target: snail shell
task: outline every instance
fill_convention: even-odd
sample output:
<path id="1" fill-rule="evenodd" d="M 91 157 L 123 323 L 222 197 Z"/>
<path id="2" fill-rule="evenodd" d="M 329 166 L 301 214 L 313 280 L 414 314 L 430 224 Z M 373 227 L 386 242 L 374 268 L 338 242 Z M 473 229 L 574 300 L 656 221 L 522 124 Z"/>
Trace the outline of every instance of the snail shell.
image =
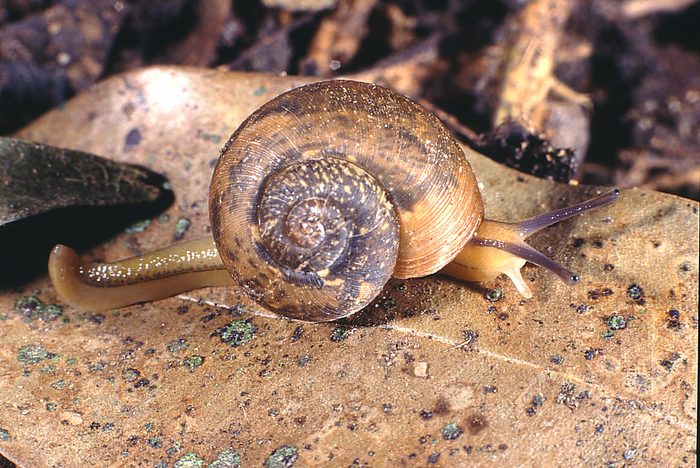
<path id="1" fill-rule="evenodd" d="M 403 278 L 424 276 L 436 272 L 452 260 L 472 236 L 483 218 L 483 203 L 471 167 L 451 135 L 433 114 L 405 97 L 382 87 L 354 81 L 328 81 L 307 85 L 278 96 L 256 111 L 240 126 L 225 145 L 215 169 L 210 191 L 210 221 L 221 258 L 236 282 L 257 302 L 282 315 L 300 320 L 330 320 L 350 315 L 368 304 L 391 276 Z"/>

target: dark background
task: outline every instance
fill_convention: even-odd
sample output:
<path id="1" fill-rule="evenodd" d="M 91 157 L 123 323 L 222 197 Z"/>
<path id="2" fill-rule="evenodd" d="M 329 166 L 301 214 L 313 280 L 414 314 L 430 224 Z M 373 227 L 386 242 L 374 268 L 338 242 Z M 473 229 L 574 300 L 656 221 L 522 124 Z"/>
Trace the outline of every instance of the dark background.
<path id="1" fill-rule="evenodd" d="M 498 95 L 498 75 L 488 71 L 485 58 L 507 54 L 503 47 L 510 20 L 528 3 L 514 0 L 429 1 L 425 0 L 337 0 L 332 7 L 319 10 L 294 11 L 288 6 L 266 6 L 262 1 L 130 0 L 0 0 L 0 135 L 8 135 L 102 78 L 124 71 L 153 64 L 176 64 L 278 73 L 331 76 L 371 69 L 391 61 L 403 60 L 424 46 L 436 45 L 439 57 L 421 72 L 419 97 L 450 114 L 477 133 L 491 130 L 491 119 Z M 700 143 L 700 1 L 672 0 L 641 2 L 650 6 L 649 11 L 632 14 L 624 9 L 625 1 L 577 1 L 566 27 L 568 44 L 584 44 L 591 50 L 580 57 L 567 56 L 564 49 L 555 76 L 574 90 L 591 96 L 590 147 L 576 177 L 582 183 L 647 187 L 698 200 Z M 346 40 L 323 41 L 332 18 L 342 18 L 334 27 L 341 28 Z M 487 85 L 475 92 L 476 84 L 486 76 Z"/>

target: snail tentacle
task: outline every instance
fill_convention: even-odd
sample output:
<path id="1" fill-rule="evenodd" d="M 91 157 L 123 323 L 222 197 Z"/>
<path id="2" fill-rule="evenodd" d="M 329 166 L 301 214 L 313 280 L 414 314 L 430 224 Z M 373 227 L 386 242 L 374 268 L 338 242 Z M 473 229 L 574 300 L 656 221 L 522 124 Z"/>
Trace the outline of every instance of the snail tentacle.
<path id="1" fill-rule="evenodd" d="M 581 203 L 549 212 L 515 223 L 516 229 L 524 239 L 544 228 L 559 222 L 589 211 L 601 208 L 609 205 L 616 201 L 619 197 L 619 189 L 614 189 L 604 194 L 592 199 L 587 200 Z"/>
<path id="2" fill-rule="evenodd" d="M 575 285 L 579 280 L 579 275 L 558 264 L 524 242 L 526 238 L 543 228 L 585 212 L 608 206 L 618 198 L 620 192 L 616 189 L 600 196 L 575 205 L 540 215 L 515 223 L 506 223 L 489 220 L 483 220 L 474 237 L 467 243 L 462 251 L 440 272 L 469 281 L 480 282 L 492 280 L 502 273 L 510 277 L 519 292 L 526 298 L 532 298 L 532 293 L 522 278 L 520 270 L 528 261 L 552 272 L 566 284 Z"/>

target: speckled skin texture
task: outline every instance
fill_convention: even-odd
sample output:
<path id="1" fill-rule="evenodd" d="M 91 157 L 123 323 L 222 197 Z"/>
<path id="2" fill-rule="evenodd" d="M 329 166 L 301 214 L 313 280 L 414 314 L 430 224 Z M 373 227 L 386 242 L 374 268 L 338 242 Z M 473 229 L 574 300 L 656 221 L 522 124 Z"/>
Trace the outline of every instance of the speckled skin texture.
<path id="1" fill-rule="evenodd" d="M 232 280 L 222 265 L 217 249 L 212 238 L 203 238 L 188 242 L 172 245 L 160 250 L 109 264 L 90 264 L 82 261 L 74 251 L 68 247 L 61 245 L 56 246 L 51 253 L 48 266 L 53 285 L 63 300 L 79 309 L 87 311 L 98 311 L 118 308 L 139 302 L 157 300 L 185 291 L 207 286 L 232 285 Z"/>
<path id="2" fill-rule="evenodd" d="M 227 269 L 247 294 L 268 309 L 291 318 L 314 321 L 331 320 L 350 315 L 368 304 L 378 294 L 388 277 L 420 277 L 436 272 L 450 261 L 473 235 L 483 216 L 483 205 L 469 164 L 452 137 L 435 116 L 407 98 L 379 86 L 351 81 L 327 81 L 298 88 L 275 98 L 251 115 L 234 133 L 223 149 L 211 183 L 210 212 L 212 231 Z"/>

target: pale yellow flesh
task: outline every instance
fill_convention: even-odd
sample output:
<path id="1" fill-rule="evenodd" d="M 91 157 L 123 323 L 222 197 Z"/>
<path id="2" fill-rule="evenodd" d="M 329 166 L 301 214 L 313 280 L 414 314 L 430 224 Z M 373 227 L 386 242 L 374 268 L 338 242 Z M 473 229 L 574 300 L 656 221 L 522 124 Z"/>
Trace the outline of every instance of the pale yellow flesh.
<path id="1" fill-rule="evenodd" d="M 527 260 L 514 256 L 507 252 L 493 247 L 481 246 L 468 242 L 456 257 L 439 272 L 441 273 L 471 282 L 479 282 L 490 281 L 502 274 L 506 274 L 513 282 L 518 292 L 526 298 L 532 298 L 532 293 L 521 276 L 520 270 L 525 264 Z M 497 239 L 501 241 L 526 247 L 522 234 L 517 230 L 517 225 L 483 220 L 474 238 Z"/>
<path id="2" fill-rule="evenodd" d="M 171 246 L 149 254 L 109 264 L 90 265 L 82 262 L 73 250 L 61 245 L 55 247 L 49 259 L 49 273 L 59 295 L 67 302 L 80 309 L 94 311 L 118 308 L 141 302 L 157 300 L 187 291 L 209 286 L 222 286 L 235 284 L 221 261 L 214 239 L 209 237 Z M 503 273 L 510 277 L 520 294 L 531 299 L 532 294 L 519 272 L 527 260 L 546 268 L 570 285 L 576 284 L 578 276 L 535 250 L 523 241 L 526 237 L 555 222 L 613 203 L 619 195 L 617 189 L 591 200 L 513 224 L 483 220 L 475 234 L 452 261 L 439 272 L 472 282 L 490 281 Z"/>
<path id="3" fill-rule="evenodd" d="M 223 286 L 235 284 L 220 259 L 212 237 L 208 237 L 178 244 L 144 255 L 109 264 L 91 264 L 82 261 L 72 249 L 58 244 L 52 251 L 49 261 L 49 273 L 56 290 L 64 301 L 81 310 L 96 311 L 115 309 L 142 302 L 158 300 L 184 292 L 209 286 Z"/>
<path id="4" fill-rule="evenodd" d="M 49 261 L 49 273 L 56 291 L 64 301 L 81 310 L 96 311 L 115 309 L 142 302 L 154 301 L 204 287 L 233 285 L 234 282 L 221 261 L 212 237 L 177 244 L 143 255 L 108 264 L 92 264 L 82 261 L 71 248 L 58 244 L 52 251 Z M 520 293 L 527 298 L 532 297 L 519 272 L 525 261 L 498 249 L 489 247 L 476 247 L 468 244 L 441 272 L 471 282 L 488 281 L 501 274 L 506 274 L 512 279 Z M 485 236 L 498 236 L 502 239 L 522 242 L 516 232 L 506 224 L 486 221 L 479 233 Z"/>

